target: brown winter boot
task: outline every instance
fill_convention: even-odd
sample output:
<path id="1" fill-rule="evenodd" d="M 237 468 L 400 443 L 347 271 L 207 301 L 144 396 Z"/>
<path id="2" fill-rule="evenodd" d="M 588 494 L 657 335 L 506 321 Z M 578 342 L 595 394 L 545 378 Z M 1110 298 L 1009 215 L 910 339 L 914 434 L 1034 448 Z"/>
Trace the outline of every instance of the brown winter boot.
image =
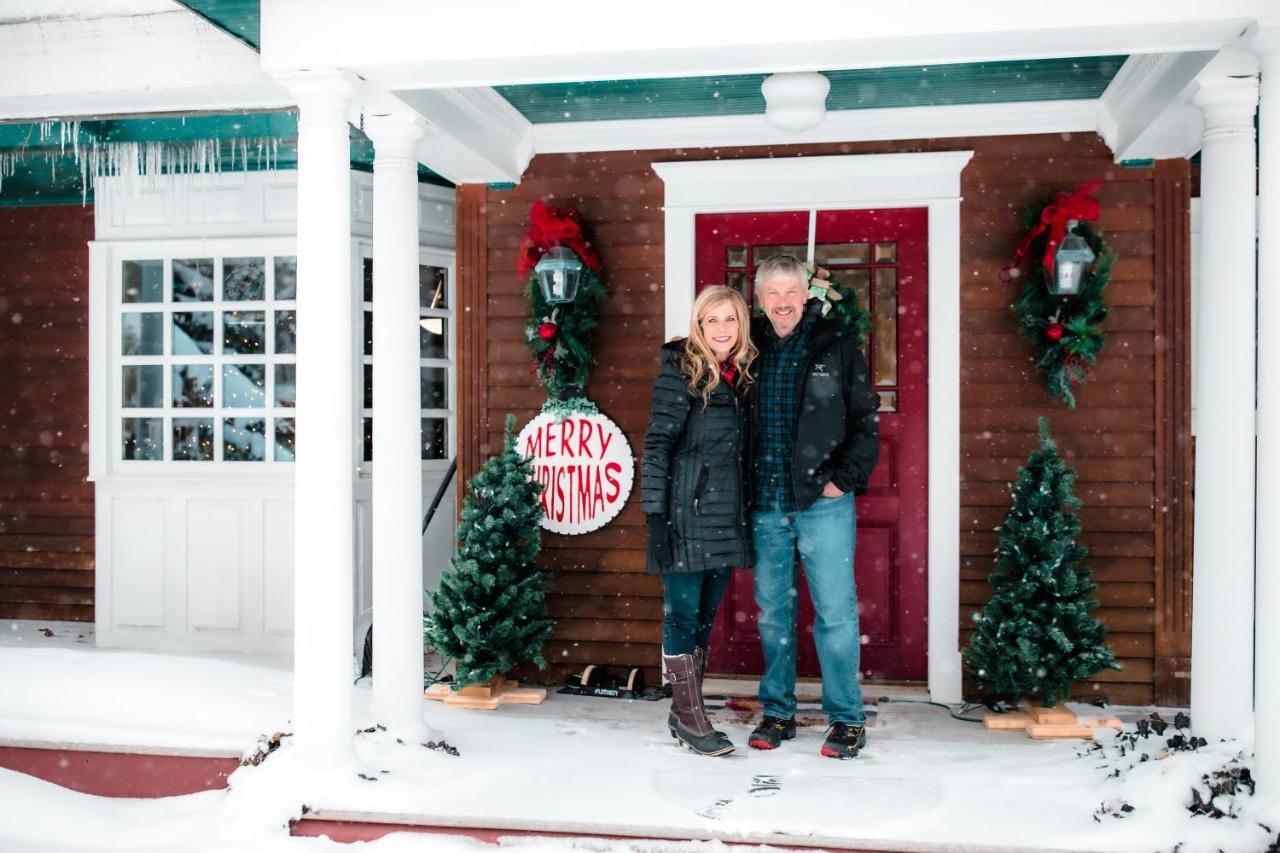
<path id="1" fill-rule="evenodd" d="M 701 695 L 701 686 L 695 654 L 664 656 L 663 662 L 673 687 L 672 710 L 667 722 L 671 735 L 697 753 L 712 756 L 726 755 L 734 751 L 734 746 L 724 734 L 715 730 L 707 717 Z"/>

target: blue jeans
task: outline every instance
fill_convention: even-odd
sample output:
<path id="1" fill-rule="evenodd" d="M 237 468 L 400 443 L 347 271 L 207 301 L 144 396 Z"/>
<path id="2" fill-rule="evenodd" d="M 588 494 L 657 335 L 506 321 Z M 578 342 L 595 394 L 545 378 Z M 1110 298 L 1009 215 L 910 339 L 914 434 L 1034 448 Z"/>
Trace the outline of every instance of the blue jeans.
<path id="1" fill-rule="evenodd" d="M 799 550 L 816 614 L 814 636 L 822 674 L 822 706 L 830 722 L 865 723 L 863 700 L 859 682 L 860 642 L 853 561 L 857 518 L 851 493 L 837 498 L 820 497 L 809 509 L 796 512 L 764 511 L 751 514 L 756 560 L 754 571 L 756 601 L 760 611 L 759 626 L 765 666 L 758 694 L 765 714 L 784 719 L 796 717 L 796 596 L 795 553 Z"/>
<path id="2" fill-rule="evenodd" d="M 732 568 L 710 571 L 673 572 L 661 575 L 664 591 L 663 626 L 663 652 L 668 655 L 692 654 L 696 647 L 708 648 L 714 618 L 732 576 Z"/>

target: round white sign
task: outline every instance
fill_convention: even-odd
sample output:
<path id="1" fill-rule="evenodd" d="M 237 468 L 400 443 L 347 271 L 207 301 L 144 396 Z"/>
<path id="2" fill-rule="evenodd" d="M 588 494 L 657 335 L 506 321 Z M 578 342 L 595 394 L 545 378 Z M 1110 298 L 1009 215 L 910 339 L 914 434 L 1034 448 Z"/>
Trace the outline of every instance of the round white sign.
<path id="1" fill-rule="evenodd" d="M 523 457 L 531 459 L 534 477 L 543 487 L 541 498 L 543 513 L 542 527 L 551 532 L 573 535 L 594 531 L 611 521 L 622 509 L 633 486 L 635 464 L 627 438 L 612 420 L 601 414 L 572 414 L 562 420 L 555 414 L 543 413 L 531 420 L 518 435 L 517 448 Z"/>

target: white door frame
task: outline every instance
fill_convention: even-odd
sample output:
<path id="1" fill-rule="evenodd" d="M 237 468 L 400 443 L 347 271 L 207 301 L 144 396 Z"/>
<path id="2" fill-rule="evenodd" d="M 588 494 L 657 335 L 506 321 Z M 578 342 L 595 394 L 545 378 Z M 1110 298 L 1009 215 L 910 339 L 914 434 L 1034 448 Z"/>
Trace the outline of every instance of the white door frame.
<path id="1" fill-rule="evenodd" d="M 686 333 L 695 293 L 695 216 L 700 213 L 760 211 L 925 207 L 928 211 L 928 687 L 933 701 L 958 702 L 962 699 L 959 641 L 960 377 L 960 173 L 973 155 L 972 151 L 822 156 L 771 159 L 658 162 L 651 165 L 665 184 L 665 338 Z"/>

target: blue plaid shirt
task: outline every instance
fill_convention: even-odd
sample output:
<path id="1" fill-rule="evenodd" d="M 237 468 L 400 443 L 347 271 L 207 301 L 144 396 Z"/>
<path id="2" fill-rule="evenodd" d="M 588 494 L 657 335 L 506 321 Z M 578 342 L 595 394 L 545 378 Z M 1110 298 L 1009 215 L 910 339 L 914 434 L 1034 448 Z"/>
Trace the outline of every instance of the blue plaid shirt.
<path id="1" fill-rule="evenodd" d="M 758 364 L 757 421 L 760 434 L 754 472 L 754 506 L 757 511 L 795 512 L 798 508 L 792 475 L 802 368 L 807 356 L 814 318 L 808 310 L 798 327 L 785 338 L 779 338 L 767 321 Z"/>

